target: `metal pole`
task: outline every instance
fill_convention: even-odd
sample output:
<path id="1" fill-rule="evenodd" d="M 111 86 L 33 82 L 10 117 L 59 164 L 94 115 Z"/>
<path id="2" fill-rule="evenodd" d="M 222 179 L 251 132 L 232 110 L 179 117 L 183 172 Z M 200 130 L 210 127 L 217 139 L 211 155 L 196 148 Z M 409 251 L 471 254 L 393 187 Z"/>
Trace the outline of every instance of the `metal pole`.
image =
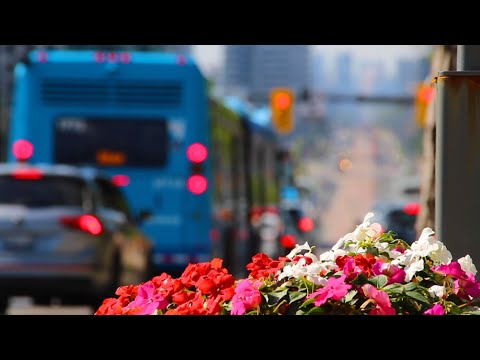
<path id="1" fill-rule="evenodd" d="M 480 70 L 480 45 L 457 45 L 457 71 L 475 71 Z"/>
<path id="2" fill-rule="evenodd" d="M 437 107 L 436 154 L 435 223 L 437 238 L 445 244 L 452 254 L 454 260 L 469 254 L 472 258 L 475 265 L 480 266 L 480 216 L 478 211 L 480 204 L 480 46 L 460 45 L 457 49 L 457 71 L 441 71 L 437 79 Z"/>

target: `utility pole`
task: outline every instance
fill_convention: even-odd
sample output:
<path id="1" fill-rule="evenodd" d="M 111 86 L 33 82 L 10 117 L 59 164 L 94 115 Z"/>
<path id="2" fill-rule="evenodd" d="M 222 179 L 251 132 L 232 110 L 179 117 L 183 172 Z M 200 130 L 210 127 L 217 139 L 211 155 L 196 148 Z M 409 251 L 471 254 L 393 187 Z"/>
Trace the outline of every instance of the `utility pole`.
<path id="1" fill-rule="evenodd" d="M 436 161 L 436 187 L 435 226 L 438 239 L 444 243 L 453 255 L 454 260 L 467 254 L 471 256 L 474 264 L 480 264 L 480 111 L 480 45 L 458 45 L 457 56 L 457 71 L 440 71 L 436 79 L 437 89 L 437 110 L 438 118 L 436 137 L 437 148 Z"/>

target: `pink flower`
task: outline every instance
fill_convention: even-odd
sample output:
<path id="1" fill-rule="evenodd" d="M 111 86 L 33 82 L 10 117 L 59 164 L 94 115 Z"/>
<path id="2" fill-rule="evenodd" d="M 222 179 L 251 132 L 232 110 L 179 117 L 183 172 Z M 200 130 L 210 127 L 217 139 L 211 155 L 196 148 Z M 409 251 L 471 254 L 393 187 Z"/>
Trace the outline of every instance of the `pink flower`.
<path id="1" fill-rule="evenodd" d="M 343 267 L 343 272 L 349 280 L 352 280 L 356 278 L 362 272 L 361 268 L 356 265 L 355 259 L 351 257 L 346 261 Z"/>
<path id="2" fill-rule="evenodd" d="M 317 306 L 321 306 L 330 298 L 337 301 L 342 299 L 348 292 L 348 291 L 352 286 L 344 283 L 347 275 L 344 274 L 338 278 L 333 277 L 329 278 L 326 286 L 317 290 L 308 296 L 308 298 L 316 298 L 316 301 L 313 303 Z"/>
<path id="3" fill-rule="evenodd" d="M 238 283 L 235 289 L 235 293 L 232 299 L 232 306 L 231 315 L 244 315 L 248 311 L 255 308 L 261 303 L 262 299 L 261 294 L 258 289 L 262 283 L 259 281 L 253 282 L 247 279 L 245 279 Z"/>
<path id="4" fill-rule="evenodd" d="M 384 291 L 376 289 L 372 284 L 366 284 L 361 287 L 365 296 L 373 300 L 376 307 L 370 311 L 369 315 L 395 315 L 396 313 L 395 309 L 391 305 L 390 299 L 387 293 Z"/>
<path id="5" fill-rule="evenodd" d="M 150 315 L 154 313 L 158 309 L 165 309 L 169 303 L 164 296 L 156 292 L 156 287 L 152 281 L 148 281 L 140 286 L 139 285 L 137 297 L 124 308 L 125 312 L 137 315 Z"/>
<path id="6" fill-rule="evenodd" d="M 376 275 L 382 274 L 388 276 L 388 284 L 397 283 L 402 283 L 405 281 L 406 273 L 403 269 L 393 264 L 380 261 L 377 261 L 372 268 L 373 273 Z"/>
<path id="7" fill-rule="evenodd" d="M 425 315 L 444 315 L 445 313 L 443 306 L 439 304 L 435 304 L 434 306 L 422 313 Z"/>
<path id="8" fill-rule="evenodd" d="M 458 278 L 467 279 L 468 277 L 465 271 L 462 269 L 460 264 L 456 261 L 455 262 L 451 262 L 449 265 L 445 265 L 433 266 L 431 268 L 432 271 L 448 276 L 448 275 L 452 277 Z"/>
<path id="9" fill-rule="evenodd" d="M 478 282 L 473 274 L 468 274 L 464 278 L 460 278 L 454 281 L 454 290 L 455 294 L 464 299 L 470 300 L 476 298 L 480 296 L 480 283 Z"/>

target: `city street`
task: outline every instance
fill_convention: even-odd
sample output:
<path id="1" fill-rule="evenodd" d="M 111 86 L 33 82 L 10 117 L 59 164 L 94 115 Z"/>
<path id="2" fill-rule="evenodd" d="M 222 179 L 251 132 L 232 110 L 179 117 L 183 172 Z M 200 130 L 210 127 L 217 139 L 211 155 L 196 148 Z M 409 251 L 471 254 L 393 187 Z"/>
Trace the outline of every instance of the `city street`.
<path id="1" fill-rule="evenodd" d="M 10 299 L 10 304 L 6 312 L 6 315 L 93 315 L 94 311 L 91 307 L 87 306 L 65 306 L 58 304 L 52 304 L 51 306 L 41 305 L 35 305 L 29 297 L 16 297 Z"/>
<path id="2" fill-rule="evenodd" d="M 347 157 L 339 159 L 339 168 L 343 163 L 343 170 L 340 169 L 335 176 L 336 190 L 330 201 L 330 207 L 323 213 L 322 223 L 324 226 L 324 239 L 333 245 L 337 240 L 346 234 L 352 232 L 358 224 L 362 222 L 364 217 L 372 208 L 376 195 L 376 180 L 377 174 L 375 161 L 373 157 L 373 146 L 371 134 L 369 134 L 364 130 L 358 130 L 352 135 L 353 143 L 350 151 L 351 157 Z"/>

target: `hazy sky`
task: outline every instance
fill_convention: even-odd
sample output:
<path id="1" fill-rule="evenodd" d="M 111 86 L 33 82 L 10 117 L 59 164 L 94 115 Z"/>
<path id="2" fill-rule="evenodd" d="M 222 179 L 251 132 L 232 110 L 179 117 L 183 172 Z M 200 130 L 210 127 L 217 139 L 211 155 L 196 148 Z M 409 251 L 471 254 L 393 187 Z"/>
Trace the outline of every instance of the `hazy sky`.
<path id="1" fill-rule="evenodd" d="M 431 45 L 314 45 L 314 52 L 325 54 L 327 60 L 327 64 L 332 62 L 334 55 L 348 51 L 353 53 L 358 61 L 367 60 L 378 60 L 383 62 L 390 63 L 399 58 L 408 58 L 417 57 L 426 54 L 431 49 Z M 222 62 L 224 55 L 224 45 L 194 45 L 193 49 L 193 53 L 204 70 L 208 72 L 210 68 Z"/>

